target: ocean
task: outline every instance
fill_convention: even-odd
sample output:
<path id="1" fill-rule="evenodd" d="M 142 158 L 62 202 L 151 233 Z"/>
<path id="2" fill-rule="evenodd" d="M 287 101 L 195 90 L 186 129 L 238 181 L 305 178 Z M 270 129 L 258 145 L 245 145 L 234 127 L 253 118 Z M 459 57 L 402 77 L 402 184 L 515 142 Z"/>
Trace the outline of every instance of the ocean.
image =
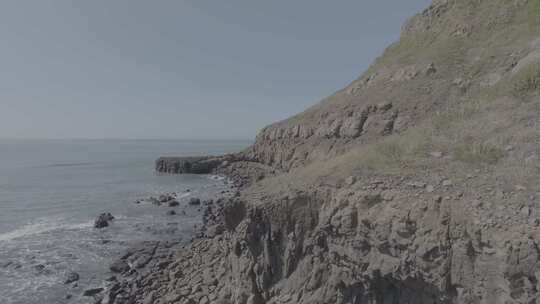
<path id="1" fill-rule="evenodd" d="M 200 175 L 163 175 L 154 172 L 154 161 L 160 156 L 214 155 L 240 151 L 250 144 L 246 141 L 183 141 L 161 140 L 0 140 L 0 304 L 14 304 L 83 303 L 91 300 L 80 296 L 84 289 L 97 285 L 110 274 L 108 267 L 110 263 L 129 247 L 141 241 L 152 240 L 189 240 L 194 226 L 201 220 L 198 211 L 186 205 L 187 198 L 194 196 L 204 198 L 225 189 L 224 181 L 212 176 Z M 148 203 L 134 204 L 135 201 L 169 192 L 183 193 L 183 198 L 176 211 L 185 210 L 186 215 L 166 215 L 170 207 L 156 206 Z M 93 229 L 93 221 L 101 212 L 110 212 L 116 218 L 110 227 L 103 229 Z M 80 276 L 79 282 L 71 284 L 63 284 L 69 272 L 77 272 Z M 72 294 L 71 300 L 65 297 Z"/>

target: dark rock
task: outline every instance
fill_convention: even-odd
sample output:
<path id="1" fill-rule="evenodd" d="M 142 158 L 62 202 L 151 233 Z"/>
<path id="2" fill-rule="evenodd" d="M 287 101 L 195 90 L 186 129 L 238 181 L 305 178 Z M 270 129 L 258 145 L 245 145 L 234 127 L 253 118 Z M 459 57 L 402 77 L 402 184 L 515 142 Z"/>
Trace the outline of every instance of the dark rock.
<path id="1" fill-rule="evenodd" d="M 69 284 L 75 282 L 79 280 L 79 274 L 75 272 L 70 272 L 66 277 L 64 284 Z"/>
<path id="2" fill-rule="evenodd" d="M 199 205 L 201 204 L 201 200 L 198 198 L 190 198 L 189 203 L 189 205 Z"/>
<path id="3" fill-rule="evenodd" d="M 171 210 L 167 212 L 167 215 L 176 215 L 176 212 L 173 210 Z"/>
<path id="4" fill-rule="evenodd" d="M 153 197 L 151 197 L 150 196 L 149 201 L 154 205 L 160 206 L 161 204 L 160 200 L 157 199 Z"/>
<path id="5" fill-rule="evenodd" d="M 110 270 L 113 272 L 118 273 L 123 273 L 129 270 L 130 268 L 130 267 L 125 261 L 121 260 L 117 260 L 110 266 Z"/>
<path id="6" fill-rule="evenodd" d="M 41 264 L 37 265 L 36 265 L 33 267 L 36 272 L 38 273 L 42 273 L 45 269 L 45 265 Z"/>
<path id="7" fill-rule="evenodd" d="M 168 206 L 170 207 L 174 207 L 179 206 L 179 202 L 178 201 L 173 199 L 173 200 L 168 201 Z"/>
<path id="8" fill-rule="evenodd" d="M 113 220 L 115 218 L 109 213 L 104 213 L 100 214 L 96 220 L 95 219 L 94 226 L 96 228 L 103 228 L 109 226 L 109 222 Z"/>
<path id="9" fill-rule="evenodd" d="M 175 199 L 175 197 L 171 195 L 167 194 L 165 195 L 160 195 L 159 200 L 161 203 L 165 203 L 171 201 Z"/>
<path id="10" fill-rule="evenodd" d="M 161 157 L 156 161 L 155 165 L 155 169 L 157 172 L 177 174 L 209 174 L 222 163 L 223 159 L 214 157 Z"/>
<path id="11" fill-rule="evenodd" d="M 214 225 L 207 228 L 206 233 L 207 237 L 212 238 L 218 235 L 220 235 L 225 231 L 225 227 L 223 225 L 219 224 L 215 225 Z"/>
<path id="12" fill-rule="evenodd" d="M 103 292 L 104 288 L 96 288 L 92 289 L 89 289 L 84 291 L 83 296 L 88 297 L 92 297 L 97 295 L 102 292 Z"/>

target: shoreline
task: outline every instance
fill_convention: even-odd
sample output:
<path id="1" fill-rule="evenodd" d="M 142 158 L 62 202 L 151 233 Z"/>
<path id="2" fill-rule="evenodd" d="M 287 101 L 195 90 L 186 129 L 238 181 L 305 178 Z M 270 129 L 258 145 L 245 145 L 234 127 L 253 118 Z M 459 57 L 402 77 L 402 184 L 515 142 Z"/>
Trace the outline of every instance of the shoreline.
<path id="1" fill-rule="evenodd" d="M 211 176 L 221 177 L 220 179 L 212 178 L 221 182 L 225 189 L 212 194 L 204 200 L 194 197 L 189 198 L 183 211 L 187 208 L 197 209 L 195 218 L 198 218 L 197 222 L 192 228 L 191 237 L 175 241 L 171 240 L 151 241 L 152 240 L 142 241 L 130 247 L 114 259 L 109 266 L 110 276 L 103 279 L 102 284 L 98 286 L 86 286 L 80 298 L 87 298 L 97 304 L 133 303 L 133 296 L 148 292 L 145 288 L 133 287 L 135 286 L 147 286 L 142 282 L 153 273 L 158 273 L 175 261 L 175 253 L 183 250 L 200 240 L 220 235 L 224 232 L 224 226 L 223 213 L 225 202 L 238 195 L 239 187 L 235 186 L 235 182 L 226 176 L 219 174 L 207 174 Z M 74 295 L 66 294 L 66 300 L 72 299 Z M 190 199 L 195 199 L 199 203 L 191 203 Z M 151 197 L 146 200 L 151 202 L 156 199 Z M 177 198 L 185 200 L 186 196 Z M 165 193 L 161 195 L 170 195 Z"/>

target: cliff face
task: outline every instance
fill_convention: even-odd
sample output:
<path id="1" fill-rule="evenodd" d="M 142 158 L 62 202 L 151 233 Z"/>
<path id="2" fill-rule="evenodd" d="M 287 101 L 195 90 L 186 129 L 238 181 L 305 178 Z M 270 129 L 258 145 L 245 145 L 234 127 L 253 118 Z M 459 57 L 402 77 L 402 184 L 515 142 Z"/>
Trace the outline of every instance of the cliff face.
<path id="1" fill-rule="evenodd" d="M 341 303 L 540 303 L 540 200 L 540 0 L 439 0 L 403 25 L 401 40 L 386 50 L 363 75 L 346 87 L 303 113 L 265 128 L 258 136 L 254 145 L 238 156 L 268 173 L 249 180 L 241 196 L 227 203 L 222 216 L 224 231 L 196 241 L 185 250 L 178 252 L 172 263 L 153 277 L 160 283 L 153 289 L 152 298 L 160 303 Z M 235 167 L 235 162 L 222 166 L 219 170 Z M 240 166 L 239 173 L 251 174 Z"/>
<path id="2" fill-rule="evenodd" d="M 430 7 L 411 19 L 403 26 L 401 39 L 386 50 L 363 75 L 349 85 L 303 113 L 265 128 L 259 135 L 250 151 L 252 157 L 262 162 L 288 171 L 316 161 L 331 158 L 359 145 L 365 145 L 391 134 L 400 134 L 409 128 L 420 124 L 427 119 L 483 92 L 505 81 L 527 64 L 517 62 L 529 56 L 535 58 L 538 51 L 538 3 L 534 1 L 448 1 L 434 1 Z"/>

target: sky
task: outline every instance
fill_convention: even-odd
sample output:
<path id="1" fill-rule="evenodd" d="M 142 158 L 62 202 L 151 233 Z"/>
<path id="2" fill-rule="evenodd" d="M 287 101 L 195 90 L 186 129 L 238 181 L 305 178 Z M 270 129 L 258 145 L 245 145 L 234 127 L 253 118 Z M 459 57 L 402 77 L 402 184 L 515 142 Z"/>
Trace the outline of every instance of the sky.
<path id="1" fill-rule="evenodd" d="M 252 139 L 264 126 L 300 112 L 341 88 L 359 76 L 390 43 L 398 40 L 402 22 L 429 4 L 431 0 L 335 0 L 271 0 L 264 1 L 242 0 L 144 0 L 2 0 L 0 4 L 0 138 L 119 138 L 142 139 Z"/>

